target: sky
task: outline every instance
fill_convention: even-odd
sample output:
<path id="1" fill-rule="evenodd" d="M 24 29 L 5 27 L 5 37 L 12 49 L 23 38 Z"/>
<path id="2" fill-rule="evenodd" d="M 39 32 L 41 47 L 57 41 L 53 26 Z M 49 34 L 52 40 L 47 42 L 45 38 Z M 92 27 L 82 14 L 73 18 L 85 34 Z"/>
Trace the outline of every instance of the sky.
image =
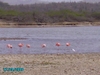
<path id="1" fill-rule="evenodd" d="M 11 5 L 22 4 L 29 4 L 40 3 L 53 2 L 77 2 L 81 1 L 90 2 L 100 2 L 100 0 L 0 0 L 0 1 L 5 2 Z"/>
<path id="2" fill-rule="evenodd" d="M 50 2 L 59 2 L 66 1 L 64 2 L 69 1 L 82 1 L 80 0 L 50 0 L 48 1 Z M 49 0 L 43 0 L 41 1 L 47 1 Z"/>
<path id="3" fill-rule="evenodd" d="M 28 4 L 39 3 L 43 2 L 41 3 L 46 2 L 69 2 L 70 1 L 70 2 L 74 1 L 78 2 L 76 1 L 80 1 L 82 0 L 0 0 L 0 1 L 8 3 L 11 5 L 20 4 Z"/>

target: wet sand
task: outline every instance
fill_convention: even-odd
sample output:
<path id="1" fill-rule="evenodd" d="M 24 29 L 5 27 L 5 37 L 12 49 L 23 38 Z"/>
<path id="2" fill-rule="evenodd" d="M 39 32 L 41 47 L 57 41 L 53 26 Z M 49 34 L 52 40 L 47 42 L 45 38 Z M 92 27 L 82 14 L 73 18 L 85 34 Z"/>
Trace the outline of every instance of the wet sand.
<path id="1" fill-rule="evenodd" d="M 0 75 L 100 75 L 100 53 L 87 53 L 85 54 L 45 54 L 23 55 L 0 55 Z M 24 68 L 24 71 L 22 72 L 4 72 L 3 69 L 4 68 L 6 67 L 13 67 L 17 68 L 15 67 L 20 67 Z"/>

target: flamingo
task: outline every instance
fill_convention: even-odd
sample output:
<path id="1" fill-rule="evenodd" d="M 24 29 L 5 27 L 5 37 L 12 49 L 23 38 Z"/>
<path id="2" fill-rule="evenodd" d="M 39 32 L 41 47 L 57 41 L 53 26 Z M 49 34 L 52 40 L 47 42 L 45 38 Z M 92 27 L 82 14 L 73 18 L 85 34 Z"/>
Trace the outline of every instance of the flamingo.
<path id="1" fill-rule="evenodd" d="M 10 44 L 7 44 L 7 47 L 10 48 Z"/>
<path id="2" fill-rule="evenodd" d="M 12 45 L 11 44 L 7 44 L 8 49 L 9 48 L 12 48 Z"/>
<path id="3" fill-rule="evenodd" d="M 20 52 L 21 50 L 21 49 L 23 46 L 22 42 L 21 44 L 20 42 L 18 45 L 20 48 Z"/>
<path id="4" fill-rule="evenodd" d="M 18 44 L 19 47 L 23 47 L 23 44 L 21 43 Z"/>
<path id="5" fill-rule="evenodd" d="M 26 47 L 29 48 L 30 48 L 30 44 L 27 44 Z"/>
<path id="6" fill-rule="evenodd" d="M 61 44 L 57 42 L 56 45 L 57 46 L 59 47 L 60 45 Z"/>
<path id="7" fill-rule="evenodd" d="M 31 47 L 30 44 L 27 44 L 26 47 L 29 48 Z M 30 50 L 28 50 L 29 52 L 30 54 Z"/>
<path id="8" fill-rule="evenodd" d="M 58 47 L 61 45 L 58 41 L 56 44 L 57 48 Z M 58 48 L 57 50 L 59 50 Z M 58 52 L 58 54 L 59 54 L 59 53 Z"/>
<path id="9" fill-rule="evenodd" d="M 61 44 L 57 42 L 56 45 L 57 46 L 59 47 L 60 45 Z M 58 48 L 58 50 L 59 50 L 59 49 Z"/>
<path id="10" fill-rule="evenodd" d="M 42 48 L 46 47 L 46 44 L 42 44 Z"/>
<path id="11" fill-rule="evenodd" d="M 11 44 L 10 46 L 11 50 L 13 46 Z"/>
<path id="12" fill-rule="evenodd" d="M 7 47 L 11 49 L 12 49 L 13 46 L 11 44 L 7 44 Z M 12 53 L 12 51 L 9 52 Z"/>
<path id="13" fill-rule="evenodd" d="M 66 43 L 66 46 L 70 46 L 70 43 Z"/>
<path id="14" fill-rule="evenodd" d="M 42 44 L 42 47 L 44 51 L 46 50 L 46 47 L 45 49 L 46 45 L 47 44 Z M 44 52 L 44 53 L 45 53 L 45 52 Z"/>

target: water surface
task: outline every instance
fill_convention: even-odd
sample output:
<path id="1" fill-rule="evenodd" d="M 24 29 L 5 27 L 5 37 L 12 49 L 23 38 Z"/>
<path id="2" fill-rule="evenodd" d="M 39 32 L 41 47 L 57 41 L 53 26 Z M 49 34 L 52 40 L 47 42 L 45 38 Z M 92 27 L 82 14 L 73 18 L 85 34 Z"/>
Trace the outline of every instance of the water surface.
<path id="1" fill-rule="evenodd" d="M 39 54 L 50 53 L 48 54 L 54 53 L 81 53 L 96 52 L 100 52 L 100 27 L 98 26 L 91 26 L 89 27 L 57 27 L 41 28 L 0 28 L 0 38 L 27 38 L 25 39 L 24 39 L 20 40 L 22 39 L 10 40 L 0 40 L 0 54 L 9 54 L 7 53 L 18 54 L 20 53 L 25 54 Z M 13 48 L 11 49 L 7 48 L 7 45 L 8 43 L 13 45 Z M 19 43 L 23 43 L 24 45 L 22 49 L 21 50 L 18 46 Z M 62 43 L 60 47 L 55 46 L 56 42 Z M 44 42 L 47 45 L 46 48 L 42 48 L 41 46 Z M 30 44 L 31 46 L 31 48 L 26 48 L 26 44 Z M 71 45 L 67 47 L 66 44 L 68 41 Z M 75 52 L 73 50 L 71 49 L 75 49 Z"/>

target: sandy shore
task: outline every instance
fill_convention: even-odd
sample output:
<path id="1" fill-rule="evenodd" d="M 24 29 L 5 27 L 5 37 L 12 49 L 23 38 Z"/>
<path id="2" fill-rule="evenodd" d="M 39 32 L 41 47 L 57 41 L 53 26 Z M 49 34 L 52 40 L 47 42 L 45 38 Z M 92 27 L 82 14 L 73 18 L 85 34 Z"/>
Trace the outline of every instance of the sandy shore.
<path id="1" fill-rule="evenodd" d="M 32 55 L 0 55 L 0 75 L 100 75 L 100 53 L 90 53 L 92 54 L 86 53 L 88 54 L 50 54 L 46 55 L 48 54 Z M 24 68 L 24 71 L 22 72 L 4 72 L 3 69 L 4 68 L 6 67 L 13 67 L 17 68 L 15 67 L 20 67 Z"/>
<path id="2" fill-rule="evenodd" d="M 65 22 L 51 23 L 33 23 L 35 22 L 31 23 L 33 22 L 29 23 L 18 23 L 14 22 L 4 21 L 0 20 L 0 28 L 31 28 L 44 27 L 63 27 L 61 26 L 65 27 L 68 26 L 66 27 L 75 26 L 100 26 L 100 22 Z"/>

